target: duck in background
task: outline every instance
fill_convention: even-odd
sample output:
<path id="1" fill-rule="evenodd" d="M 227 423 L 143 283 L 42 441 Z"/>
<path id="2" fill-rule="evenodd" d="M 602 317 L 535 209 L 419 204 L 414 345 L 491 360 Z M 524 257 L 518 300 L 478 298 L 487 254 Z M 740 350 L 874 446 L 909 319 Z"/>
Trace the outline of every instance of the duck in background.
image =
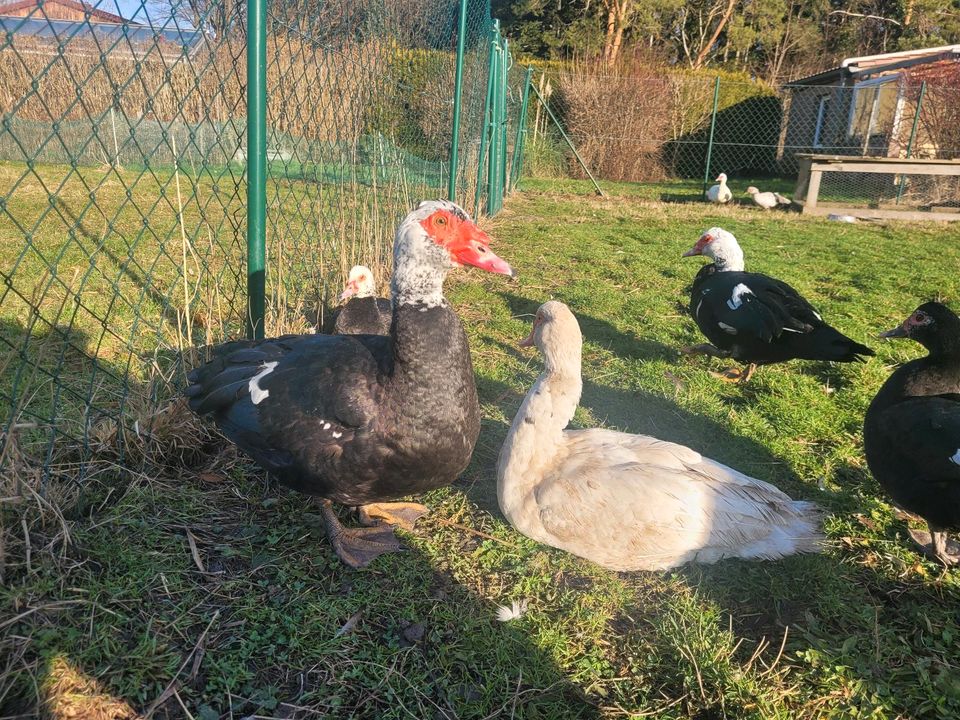
<path id="1" fill-rule="evenodd" d="M 498 463 L 498 502 L 505 516 L 518 531 L 535 540 L 572 553 L 613 570 L 664 570 L 689 562 L 712 563 L 724 558 L 773 559 L 796 553 L 818 551 L 821 545 L 820 512 L 812 503 L 793 500 L 777 488 L 707 458 L 686 447 L 647 436 L 629 434 L 606 429 L 564 430 L 576 411 L 582 390 L 581 365 L 582 336 L 575 316 L 562 302 L 550 301 L 538 308 L 530 336 L 519 344 L 525 347 L 535 345 L 543 353 L 545 368 L 524 399 L 501 450 Z"/>
<path id="2" fill-rule="evenodd" d="M 765 192 L 761 192 L 758 188 L 750 185 L 745 192 L 750 195 L 754 203 L 765 210 L 779 206 L 777 205 L 788 206 L 792 205 L 790 199 L 776 192 L 769 191 Z"/>
<path id="3" fill-rule="evenodd" d="M 731 358 L 748 365 L 745 371 L 731 369 L 718 376 L 726 380 L 744 382 L 749 380 L 757 366 L 794 359 L 852 362 L 874 354 L 871 349 L 847 337 L 825 323 L 820 315 L 799 293 L 786 283 L 763 274 L 745 272 L 743 253 L 734 235 L 718 226 L 703 233 L 694 246 L 683 257 L 704 255 L 715 261 L 700 269 L 693 282 L 690 303 L 690 312 L 698 327 L 711 342 L 682 349 L 687 354 L 700 353 L 723 358 Z"/>
<path id="4" fill-rule="evenodd" d="M 706 196 L 707 200 L 714 203 L 723 204 L 727 203 L 731 200 L 733 195 L 727 185 L 727 177 L 725 173 L 720 173 L 715 180 L 718 184 L 710 187 L 706 192 Z"/>
<path id="5" fill-rule="evenodd" d="M 865 455 L 872 474 L 897 505 L 922 517 L 928 523 L 929 533 L 910 529 L 911 536 L 926 554 L 949 566 L 960 564 L 960 547 L 948 538 L 948 531 L 960 531 L 960 318 L 942 303 L 930 302 L 919 306 L 899 327 L 884 333 L 881 337 L 913 339 L 928 350 L 927 356 L 908 362 L 893 372 L 872 401 L 865 415 L 863 431 Z"/>
<path id="6" fill-rule="evenodd" d="M 357 265 L 350 269 L 348 279 L 338 300 L 347 302 L 336 313 L 333 332 L 339 335 L 358 335 L 362 334 L 385 335 L 389 333 L 392 317 L 392 308 L 390 299 L 377 297 L 373 272 L 367 266 Z"/>
<path id="7" fill-rule="evenodd" d="M 429 200 L 408 214 L 395 233 L 392 287 L 393 321 L 388 335 L 291 335 L 259 341 L 237 341 L 216 347 L 213 360 L 190 373 L 186 393 L 192 409 L 200 415 L 210 414 L 226 436 L 269 472 L 294 489 L 323 498 L 323 519 L 334 552 L 348 565 L 361 568 L 380 554 L 400 548 L 390 523 L 409 527 L 427 509 L 418 504 L 384 502 L 449 484 L 466 468 L 479 433 L 480 413 L 468 342 L 461 321 L 443 296 L 443 282 L 450 269 L 461 264 L 512 276 L 512 268 L 489 248 L 490 239 L 455 203 Z M 371 523 L 380 518 L 389 524 L 350 529 L 341 526 L 330 501 L 362 507 L 361 518 Z"/>

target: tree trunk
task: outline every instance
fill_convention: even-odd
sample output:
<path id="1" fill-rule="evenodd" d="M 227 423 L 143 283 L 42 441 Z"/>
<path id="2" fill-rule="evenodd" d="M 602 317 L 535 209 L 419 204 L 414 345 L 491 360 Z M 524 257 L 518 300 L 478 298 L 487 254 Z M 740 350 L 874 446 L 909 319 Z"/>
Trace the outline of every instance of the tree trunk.
<path id="1" fill-rule="evenodd" d="M 603 60 L 610 65 L 610 60 L 616 28 L 616 17 L 617 5 L 615 2 L 607 5 L 608 10 L 607 23 L 603 51 Z"/>
<path id="2" fill-rule="evenodd" d="M 732 14 L 737 0 L 728 0 L 727 7 L 712 35 L 708 41 L 704 44 L 692 65 L 693 69 L 698 69 L 702 67 L 706 58 L 714 44 L 717 40 Z"/>
<path id="3" fill-rule="evenodd" d="M 607 65 L 612 65 L 617 61 L 622 44 L 624 32 L 626 28 L 632 0 L 609 0 L 606 4 L 608 9 L 607 24 L 603 53 L 603 58 Z"/>

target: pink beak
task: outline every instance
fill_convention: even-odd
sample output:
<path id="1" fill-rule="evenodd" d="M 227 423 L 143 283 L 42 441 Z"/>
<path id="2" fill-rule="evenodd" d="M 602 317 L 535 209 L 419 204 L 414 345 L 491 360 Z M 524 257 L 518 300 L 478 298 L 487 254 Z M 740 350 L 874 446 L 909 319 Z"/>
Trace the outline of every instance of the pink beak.
<path id="1" fill-rule="evenodd" d="M 518 346 L 523 348 L 530 347 L 534 346 L 534 328 L 527 337 L 522 340 L 518 343 Z"/>
<path id="2" fill-rule="evenodd" d="M 489 247 L 490 237 L 470 221 L 466 221 L 462 225 L 455 241 L 447 245 L 448 250 L 455 261 L 462 264 L 472 265 L 486 271 L 515 277 L 516 274 L 509 264 L 493 252 Z"/>
<path id="3" fill-rule="evenodd" d="M 338 300 L 342 301 L 356 294 L 359 290 L 357 281 L 349 281 L 340 295 Z"/>

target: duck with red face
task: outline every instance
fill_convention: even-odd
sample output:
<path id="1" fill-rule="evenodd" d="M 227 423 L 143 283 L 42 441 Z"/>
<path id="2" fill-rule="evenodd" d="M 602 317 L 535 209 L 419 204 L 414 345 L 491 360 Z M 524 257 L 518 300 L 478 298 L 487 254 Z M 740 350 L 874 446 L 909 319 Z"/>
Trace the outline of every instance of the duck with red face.
<path id="1" fill-rule="evenodd" d="M 710 342 L 683 349 L 690 354 L 699 353 L 734 359 L 747 365 L 745 370 L 730 369 L 718 375 L 726 381 L 748 382 L 757 366 L 795 359 L 854 362 L 874 353 L 871 349 L 851 339 L 824 322 L 818 311 L 789 284 L 766 275 L 745 271 L 743 252 L 733 234 L 719 227 L 706 230 L 684 257 L 703 255 L 714 261 L 701 268 L 693 281 L 690 303 L 690 312 L 697 325 Z"/>
<path id="2" fill-rule="evenodd" d="M 323 515 L 329 538 L 337 555 L 350 566 L 359 567 L 400 546 L 390 525 L 410 526 L 427 509 L 415 503 L 386 502 L 449 484 L 466 468 L 479 433 L 479 405 L 467 338 L 459 318 L 443 296 L 443 281 L 450 270 L 462 264 L 513 277 L 513 269 L 490 249 L 490 238 L 455 204 L 445 201 L 423 202 L 402 221 L 395 235 L 392 286 L 392 324 L 388 335 L 305 335 L 229 343 L 216 349 L 214 360 L 192 372 L 186 394 L 195 413 L 211 415 L 224 434 L 269 472 L 294 489 L 323 498 Z M 331 508 L 331 501 L 361 507 L 361 517 L 372 526 L 344 529 Z"/>

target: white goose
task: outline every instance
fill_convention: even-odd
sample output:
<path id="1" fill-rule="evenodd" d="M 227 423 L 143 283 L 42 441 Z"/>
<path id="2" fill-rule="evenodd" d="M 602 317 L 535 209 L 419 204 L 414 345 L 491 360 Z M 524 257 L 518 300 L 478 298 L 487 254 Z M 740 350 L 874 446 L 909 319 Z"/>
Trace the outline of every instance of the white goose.
<path id="1" fill-rule="evenodd" d="M 720 173 L 716 179 L 719 184 L 710 187 L 706 192 L 706 197 L 710 202 L 722 204 L 729 202 L 732 198 L 732 192 L 727 185 L 727 177 L 725 173 Z"/>
<path id="2" fill-rule="evenodd" d="M 710 564 L 723 558 L 772 559 L 796 553 L 818 551 L 822 540 L 819 509 L 811 503 L 794 501 L 777 488 L 704 457 L 690 448 L 649 437 L 604 429 L 564 430 L 576 410 L 581 392 L 581 334 L 576 318 L 564 304 L 553 300 L 539 307 L 531 334 L 521 345 L 536 345 L 544 355 L 545 368 L 520 407 L 500 454 L 498 465 L 498 504 L 515 529 L 535 540 L 570 552 L 613 570 L 663 570 L 692 561 Z"/>

